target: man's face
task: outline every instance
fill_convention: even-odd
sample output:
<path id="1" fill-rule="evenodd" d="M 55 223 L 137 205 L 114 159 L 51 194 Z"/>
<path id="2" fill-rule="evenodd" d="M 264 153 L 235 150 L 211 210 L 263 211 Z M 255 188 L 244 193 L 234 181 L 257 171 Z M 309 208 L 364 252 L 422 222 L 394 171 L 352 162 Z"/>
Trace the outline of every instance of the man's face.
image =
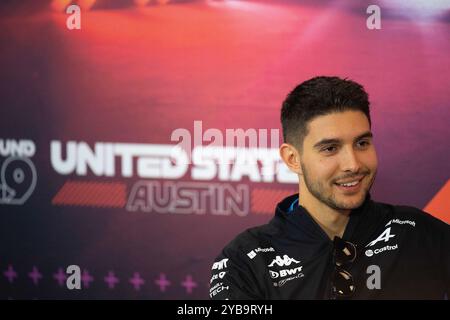
<path id="1" fill-rule="evenodd" d="M 304 182 L 308 190 L 300 190 L 300 198 L 303 192 L 308 192 L 318 200 L 334 209 L 341 210 L 353 209 L 359 207 L 363 202 L 374 181 L 377 169 L 377 158 L 367 117 L 361 111 L 344 111 L 316 117 L 308 123 L 308 132 L 303 142 L 303 151 L 300 156 Z"/>

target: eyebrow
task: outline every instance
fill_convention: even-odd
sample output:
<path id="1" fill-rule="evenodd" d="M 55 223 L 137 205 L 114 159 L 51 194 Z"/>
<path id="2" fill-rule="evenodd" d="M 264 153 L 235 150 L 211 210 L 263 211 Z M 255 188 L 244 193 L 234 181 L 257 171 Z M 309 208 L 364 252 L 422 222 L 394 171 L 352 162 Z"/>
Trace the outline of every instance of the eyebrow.
<path id="1" fill-rule="evenodd" d="M 314 144 L 313 148 L 314 148 L 318 149 L 326 145 L 333 144 L 339 144 L 343 141 L 341 139 L 329 138 L 325 138 Z M 355 138 L 354 141 L 355 142 L 365 138 L 372 138 L 373 136 L 372 132 L 368 131 L 364 133 Z"/>

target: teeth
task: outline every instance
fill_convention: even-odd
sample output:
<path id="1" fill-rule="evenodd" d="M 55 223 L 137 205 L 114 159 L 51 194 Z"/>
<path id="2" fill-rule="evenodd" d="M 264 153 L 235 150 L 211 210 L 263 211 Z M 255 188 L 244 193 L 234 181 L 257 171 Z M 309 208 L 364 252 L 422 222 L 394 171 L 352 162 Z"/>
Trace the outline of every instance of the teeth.
<path id="1" fill-rule="evenodd" d="M 353 182 L 344 184 L 338 184 L 342 186 L 349 187 L 354 186 L 360 182 L 358 181 Z"/>

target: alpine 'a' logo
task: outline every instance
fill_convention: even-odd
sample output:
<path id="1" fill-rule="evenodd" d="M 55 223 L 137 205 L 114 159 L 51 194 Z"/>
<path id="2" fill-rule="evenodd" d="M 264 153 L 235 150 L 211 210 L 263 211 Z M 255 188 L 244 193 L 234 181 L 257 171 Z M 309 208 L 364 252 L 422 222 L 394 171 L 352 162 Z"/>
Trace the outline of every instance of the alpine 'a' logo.
<path id="1" fill-rule="evenodd" d="M 388 227 L 378 238 L 369 243 L 366 247 L 369 247 L 374 245 L 378 242 L 381 241 L 388 242 L 390 239 L 395 237 L 395 235 L 391 235 L 390 233 L 391 231 L 391 227 Z"/>

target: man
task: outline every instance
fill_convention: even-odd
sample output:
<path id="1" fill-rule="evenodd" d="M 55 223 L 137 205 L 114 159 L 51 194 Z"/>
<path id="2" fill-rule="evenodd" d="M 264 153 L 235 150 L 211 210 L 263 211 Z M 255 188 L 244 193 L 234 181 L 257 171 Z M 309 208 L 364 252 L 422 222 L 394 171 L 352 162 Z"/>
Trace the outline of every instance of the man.
<path id="1" fill-rule="evenodd" d="M 377 157 L 372 138 L 368 96 L 363 87 L 352 81 L 335 77 L 316 77 L 297 86 L 287 97 L 282 106 L 281 117 L 284 141 L 280 148 L 280 156 L 286 164 L 299 177 L 299 194 L 288 197 L 277 205 L 274 218 L 266 225 L 249 229 L 238 236 L 225 247 L 213 265 L 210 286 L 210 296 L 214 299 L 444 299 L 450 291 L 450 229 L 447 224 L 416 208 L 379 203 L 372 200 L 369 193 L 377 172 Z"/>

